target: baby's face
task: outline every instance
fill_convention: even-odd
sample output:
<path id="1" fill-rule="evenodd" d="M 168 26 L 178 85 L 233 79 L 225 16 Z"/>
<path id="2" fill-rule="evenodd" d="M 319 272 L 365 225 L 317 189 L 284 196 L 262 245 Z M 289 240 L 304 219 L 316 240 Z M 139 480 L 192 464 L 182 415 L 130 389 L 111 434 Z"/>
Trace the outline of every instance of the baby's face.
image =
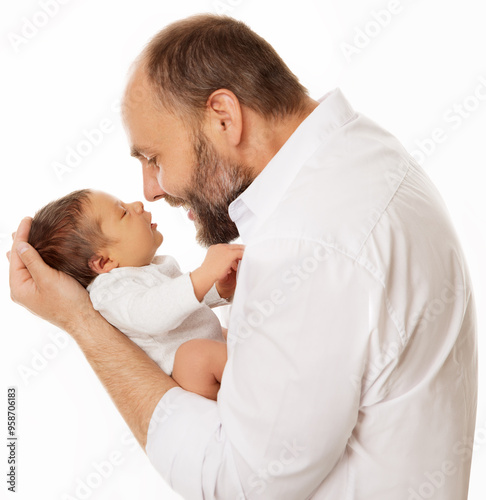
<path id="1" fill-rule="evenodd" d="M 125 267 L 130 266 L 139 267 L 150 263 L 163 240 L 162 234 L 156 230 L 157 224 L 151 223 L 151 213 L 145 211 L 142 202 L 124 203 L 109 194 L 99 191 L 93 191 L 90 197 L 92 214 L 101 221 L 101 228 L 104 235 L 117 241 L 105 250 L 106 256 L 118 263 L 118 267 Z"/>

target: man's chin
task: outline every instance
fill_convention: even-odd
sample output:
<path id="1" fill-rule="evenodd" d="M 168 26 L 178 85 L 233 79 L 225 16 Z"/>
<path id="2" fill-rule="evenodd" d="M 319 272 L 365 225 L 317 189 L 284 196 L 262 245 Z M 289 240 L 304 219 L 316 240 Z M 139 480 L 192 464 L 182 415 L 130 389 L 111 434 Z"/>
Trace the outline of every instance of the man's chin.
<path id="1" fill-rule="evenodd" d="M 236 226 L 231 228 L 227 227 L 225 231 L 220 227 L 216 230 L 214 230 L 214 226 L 210 227 L 203 224 L 196 218 L 194 222 L 196 230 L 196 241 L 201 247 L 207 248 L 213 245 L 224 243 L 230 243 L 240 236 L 239 235 Z"/>
<path id="2" fill-rule="evenodd" d="M 193 220 L 194 225 L 196 230 L 196 233 L 195 238 L 197 243 L 201 246 L 205 248 L 208 248 L 213 243 L 210 243 L 210 238 L 208 237 L 208 233 L 205 227 L 204 228 L 197 217 L 196 216 Z"/>

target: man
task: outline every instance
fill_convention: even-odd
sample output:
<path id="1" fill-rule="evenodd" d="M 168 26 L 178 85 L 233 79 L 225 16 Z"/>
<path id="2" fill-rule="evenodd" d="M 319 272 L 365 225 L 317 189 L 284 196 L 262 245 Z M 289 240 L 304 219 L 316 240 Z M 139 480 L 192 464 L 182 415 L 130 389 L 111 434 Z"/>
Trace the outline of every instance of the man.
<path id="1" fill-rule="evenodd" d="M 239 235 L 246 245 L 229 324 L 228 358 L 217 403 L 183 390 L 140 350 L 92 309 L 88 296 L 72 279 L 47 267 L 26 241 L 30 225 L 26 218 L 18 228 L 10 258 L 12 299 L 72 334 L 157 470 L 184 498 L 253 499 L 350 499 L 375 500 L 436 498 L 456 500 L 467 497 L 477 393 L 476 330 L 472 292 L 466 264 L 442 200 L 426 175 L 394 137 L 354 110 L 337 88 L 315 102 L 268 44 L 239 21 L 217 16 L 197 16 L 168 26 L 151 41 L 136 62 L 126 90 L 123 115 L 133 155 L 141 160 L 145 198 L 185 206 L 196 225 L 199 243 L 229 242 Z"/>

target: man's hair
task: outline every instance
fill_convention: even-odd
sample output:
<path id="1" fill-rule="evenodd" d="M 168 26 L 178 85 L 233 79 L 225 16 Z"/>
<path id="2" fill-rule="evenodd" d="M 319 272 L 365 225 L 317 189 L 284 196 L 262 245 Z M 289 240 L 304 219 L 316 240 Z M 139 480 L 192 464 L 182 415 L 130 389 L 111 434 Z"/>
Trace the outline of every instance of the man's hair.
<path id="1" fill-rule="evenodd" d="M 87 189 L 82 189 L 71 193 L 57 200 L 51 202 L 37 212 L 33 218 L 28 241 L 38 252 L 48 265 L 73 277 L 86 288 L 98 274 L 89 268 L 89 261 L 98 251 L 112 241 L 103 235 L 100 222 L 87 212 L 91 191 Z"/>
<path id="2" fill-rule="evenodd" d="M 246 24 L 230 17 L 206 14 L 194 16 L 172 23 L 155 35 L 142 52 L 140 59 L 145 66 L 149 82 L 153 85 L 156 97 L 163 106 L 174 113 L 200 122 L 209 96 L 218 89 L 227 89 L 233 92 L 241 104 L 258 113 L 265 118 L 279 118 L 303 112 L 306 108 L 308 93 L 269 43 L 250 29 Z"/>

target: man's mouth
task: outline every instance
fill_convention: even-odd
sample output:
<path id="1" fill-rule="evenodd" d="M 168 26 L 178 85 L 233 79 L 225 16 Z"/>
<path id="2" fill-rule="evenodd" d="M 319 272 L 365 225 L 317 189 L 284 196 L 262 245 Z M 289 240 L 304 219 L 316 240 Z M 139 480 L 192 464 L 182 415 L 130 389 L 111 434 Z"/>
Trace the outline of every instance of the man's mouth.
<path id="1" fill-rule="evenodd" d="M 191 207 L 183 203 L 182 203 L 178 206 L 181 207 L 187 211 L 187 215 L 188 217 L 191 221 L 195 221 L 196 217 Z"/>
<path id="2" fill-rule="evenodd" d="M 151 223 L 151 229 L 154 230 L 157 228 L 157 223 Z"/>
<path id="3" fill-rule="evenodd" d="M 188 218 L 192 221 L 196 221 L 196 216 L 190 206 L 189 206 L 181 199 L 166 196 L 164 199 L 171 207 L 177 208 L 181 208 L 181 207 L 185 210 L 186 210 Z"/>

